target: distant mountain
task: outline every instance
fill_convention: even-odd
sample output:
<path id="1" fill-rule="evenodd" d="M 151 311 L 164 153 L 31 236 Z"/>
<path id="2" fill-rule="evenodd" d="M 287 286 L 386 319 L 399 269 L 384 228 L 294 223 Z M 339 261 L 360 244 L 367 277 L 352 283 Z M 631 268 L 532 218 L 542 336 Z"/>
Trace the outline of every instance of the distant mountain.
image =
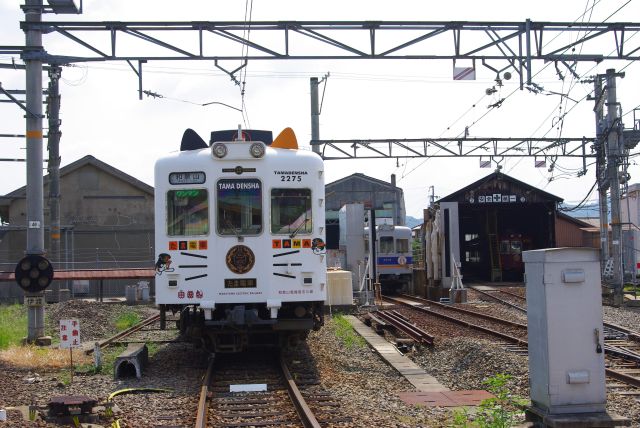
<path id="1" fill-rule="evenodd" d="M 407 227 L 412 228 L 419 225 L 423 223 L 423 220 L 421 219 L 406 215 L 405 220 L 406 226 L 409 226 Z"/>
<path id="2" fill-rule="evenodd" d="M 577 218 L 599 218 L 599 206 L 596 202 L 595 204 L 590 204 L 584 205 L 578 208 L 570 206 L 561 206 L 560 211 L 572 217 Z"/>

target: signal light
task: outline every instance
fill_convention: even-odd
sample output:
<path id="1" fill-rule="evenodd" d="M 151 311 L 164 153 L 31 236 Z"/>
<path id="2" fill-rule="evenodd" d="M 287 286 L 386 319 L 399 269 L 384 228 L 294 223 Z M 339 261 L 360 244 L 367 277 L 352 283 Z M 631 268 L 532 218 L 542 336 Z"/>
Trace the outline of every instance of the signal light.
<path id="1" fill-rule="evenodd" d="M 49 260 L 42 256 L 38 255 L 28 255 L 22 259 L 17 264 L 14 272 L 16 281 L 21 288 L 28 292 L 36 293 L 42 291 L 48 287 L 53 280 L 54 272 L 53 268 Z"/>

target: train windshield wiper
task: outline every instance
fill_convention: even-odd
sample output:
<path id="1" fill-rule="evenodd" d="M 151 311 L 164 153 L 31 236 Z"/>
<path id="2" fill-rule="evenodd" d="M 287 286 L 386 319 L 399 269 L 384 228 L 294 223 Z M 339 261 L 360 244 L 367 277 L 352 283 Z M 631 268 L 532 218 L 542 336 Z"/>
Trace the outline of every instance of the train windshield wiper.
<path id="1" fill-rule="evenodd" d="M 303 222 L 299 225 L 296 228 L 293 232 L 289 235 L 291 239 L 295 237 L 300 230 L 301 230 L 303 226 L 305 226 L 308 221 L 311 219 L 305 218 Z"/>

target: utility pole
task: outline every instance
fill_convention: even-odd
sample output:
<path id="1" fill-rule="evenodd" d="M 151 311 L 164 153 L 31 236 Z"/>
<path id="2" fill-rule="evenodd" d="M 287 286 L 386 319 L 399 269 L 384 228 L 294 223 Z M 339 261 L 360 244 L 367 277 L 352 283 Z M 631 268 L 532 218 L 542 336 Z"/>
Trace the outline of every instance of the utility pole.
<path id="1" fill-rule="evenodd" d="M 621 234 L 620 199 L 620 184 L 619 169 L 622 151 L 620 145 L 622 130 L 622 125 L 619 113 L 619 106 L 616 96 L 616 76 L 624 77 L 624 73 L 616 73 L 614 69 L 607 69 L 606 74 L 607 106 L 607 176 L 610 190 L 611 208 L 612 246 L 613 272 L 612 278 L 614 289 L 614 306 L 620 306 L 623 302 L 623 276 Z"/>
<path id="2" fill-rule="evenodd" d="M 27 214 L 27 236 L 26 255 L 44 256 L 43 172 L 42 168 L 43 158 L 42 101 L 43 101 L 42 78 L 43 63 L 40 58 L 32 56 L 25 57 L 26 79 L 26 142 L 27 150 L 26 154 L 27 172 L 26 196 Z M 28 331 L 27 342 L 33 342 L 44 336 L 44 320 L 43 291 L 26 293 L 27 300 L 34 303 L 28 305 Z M 43 5 L 41 0 L 26 0 L 24 5 L 25 21 L 30 24 L 36 24 L 41 22 Z M 25 29 L 26 49 L 42 50 L 42 33 L 40 29 Z"/>
<path id="3" fill-rule="evenodd" d="M 604 129 L 604 96 L 601 77 L 597 76 L 594 80 L 594 99 L 596 104 L 594 108 L 596 119 L 596 134 L 595 149 L 597 158 L 596 161 L 596 175 L 599 197 L 600 242 L 601 256 L 601 271 L 603 271 L 609 258 L 609 236 L 608 232 L 609 226 L 608 211 L 607 192 L 609 185 L 606 174 L 606 151 Z"/>
<path id="4" fill-rule="evenodd" d="M 319 140 L 319 102 L 318 89 L 319 83 L 318 78 L 313 77 L 310 79 L 311 105 L 311 141 Z M 320 147 L 314 145 L 311 149 L 316 153 L 320 153 Z"/>
<path id="5" fill-rule="evenodd" d="M 59 92 L 59 80 L 61 76 L 61 67 L 58 65 L 52 65 L 48 72 L 49 78 L 47 110 L 49 127 L 48 134 L 48 148 L 49 156 L 48 163 L 49 185 L 49 199 L 48 201 L 50 213 L 50 249 L 52 262 L 56 263 L 60 263 L 60 196 L 59 173 L 60 162 L 59 147 L 61 134 L 60 127 L 61 122 L 59 118 L 60 104 L 61 98 Z"/>

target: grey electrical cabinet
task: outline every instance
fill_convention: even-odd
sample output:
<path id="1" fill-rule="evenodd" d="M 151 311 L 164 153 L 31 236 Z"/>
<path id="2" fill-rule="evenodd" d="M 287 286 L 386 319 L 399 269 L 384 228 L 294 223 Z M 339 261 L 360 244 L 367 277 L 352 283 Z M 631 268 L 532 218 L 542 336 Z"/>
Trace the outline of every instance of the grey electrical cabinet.
<path id="1" fill-rule="evenodd" d="M 553 414 L 604 412 L 606 403 L 603 326 L 599 251 L 591 248 L 554 248 L 522 252 L 525 264 L 528 330 L 529 373 L 532 405 L 545 413 Z"/>

